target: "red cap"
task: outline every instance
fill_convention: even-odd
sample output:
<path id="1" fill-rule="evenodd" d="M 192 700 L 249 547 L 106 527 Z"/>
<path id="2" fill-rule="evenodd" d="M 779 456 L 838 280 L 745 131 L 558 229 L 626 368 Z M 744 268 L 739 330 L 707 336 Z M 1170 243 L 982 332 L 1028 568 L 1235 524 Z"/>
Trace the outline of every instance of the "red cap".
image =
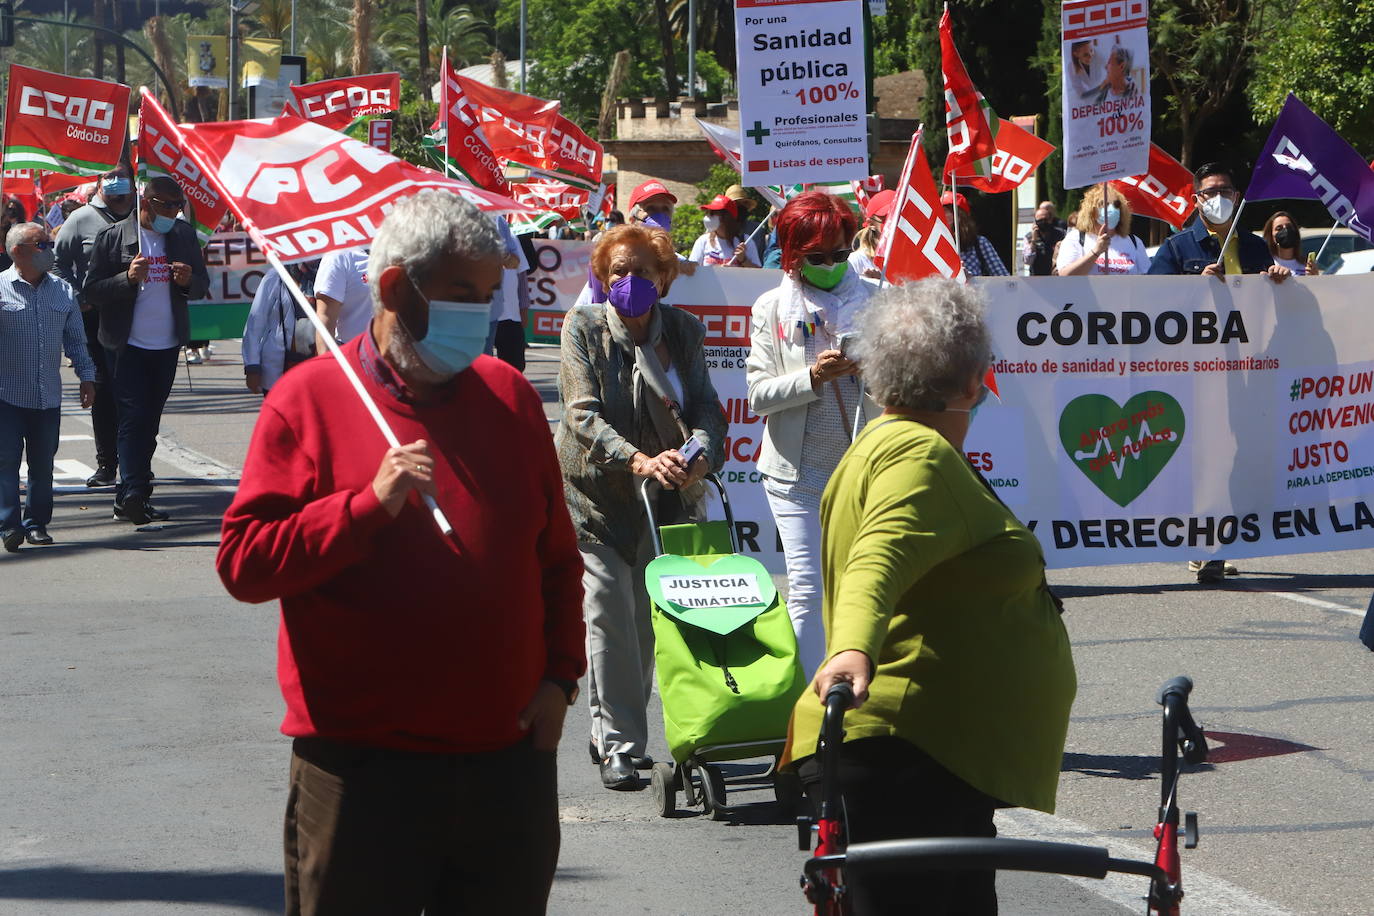
<path id="1" fill-rule="evenodd" d="M 971 214 L 971 210 L 967 200 L 961 193 L 946 191 L 941 195 L 941 205 L 946 207 L 955 206 L 967 213 Z"/>
<path id="2" fill-rule="evenodd" d="M 738 208 L 735 201 L 723 194 L 714 197 L 709 203 L 702 205 L 701 209 L 706 210 L 724 210 L 730 213 L 732 217 L 738 218 Z"/>
<path id="3" fill-rule="evenodd" d="M 659 195 L 666 195 L 674 205 L 678 200 L 660 181 L 652 179 L 637 186 L 632 192 L 629 199 L 629 208 L 632 209 L 645 199 Z"/>
<path id="4" fill-rule="evenodd" d="M 892 190 L 882 190 L 871 196 L 865 208 L 865 215 L 869 218 L 884 218 L 890 213 L 896 193 Z"/>

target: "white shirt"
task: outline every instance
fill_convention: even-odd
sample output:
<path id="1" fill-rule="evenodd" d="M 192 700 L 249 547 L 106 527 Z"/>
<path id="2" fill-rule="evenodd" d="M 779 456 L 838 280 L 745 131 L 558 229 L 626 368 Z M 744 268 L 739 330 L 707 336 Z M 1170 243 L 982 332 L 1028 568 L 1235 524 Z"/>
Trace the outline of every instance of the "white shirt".
<path id="1" fill-rule="evenodd" d="M 519 267 L 514 269 L 503 269 L 503 278 L 501 288 L 494 298 L 490 321 L 502 321 L 507 320 L 520 321 L 519 298 L 519 284 L 524 282 L 524 275 L 530 268 L 521 245 L 504 217 L 499 215 L 494 215 L 493 220 L 505 243 L 507 252 L 515 255 L 519 260 Z"/>
<path id="2" fill-rule="evenodd" d="M 1301 261 L 1294 259 L 1274 256 L 1273 260 L 1275 264 L 1285 267 L 1291 271 L 1294 275 L 1299 276 L 1306 274 L 1306 260 Z"/>
<path id="3" fill-rule="evenodd" d="M 876 265 L 872 257 L 859 248 L 853 250 L 848 259 L 849 269 L 863 277 L 866 270 L 877 270 Z"/>
<path id="4" fill-rule="evenodd" d="M 728 264 L 734 257 L 734 250 L 745 238 L 738 238 L 728 243 L 713 232 L 703 234 L 697 238 L 688 259 L 699 264 L 719 266 Z M 745 261 L 759 267 L 762 263 L 755 242 L 751 240 L 747 242 Z"/>
<path id="5" fill-rule="evenodd" d="M 148 275 L 139 287 L 136 297 L 128 344 L 142 349 L 161 350 L 178 347 L 180 342 L 175 332 L 170 294 L 171 268 L 165 252 L 165 235 L 140 228 L 141 254 L 148 259 Z"/>
<path id="6" fill-rule="evenodd" d="M 1089 275 L 1122 275 L 1147 273 L 1150 265 L 1150 259 L 1143 243 L 1133 236 L 1122 236 L 1113 232 L 1108 250 L 1103 256 L 1098 257 L 1089 271 Z M 1070 229 L 1060 244 L 1056 267 L 1062 275 L 1068 267 L 1091 251 L 1097 243 L 1098 235 L 1090 233 L 1081 233 L 1075 229 Z"/>
<path id="7" fill-rule="evenodd" d="M 322 259 L 316 279 L 315 293 L 340 302 L 341 306 L 337 319 L 335 337 L 345 342 L 366 331 L 372 316 L 372 303 L 366 277 L 369 253 L 367 248 L 331 252 Z"/>

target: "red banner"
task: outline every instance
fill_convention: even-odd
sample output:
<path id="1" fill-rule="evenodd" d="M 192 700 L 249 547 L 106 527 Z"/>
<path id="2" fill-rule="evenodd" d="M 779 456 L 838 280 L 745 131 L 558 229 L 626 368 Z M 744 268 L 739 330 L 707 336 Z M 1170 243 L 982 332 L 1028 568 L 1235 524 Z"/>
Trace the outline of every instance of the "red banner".
<path id="1" fill-rule="evenodd" d="M 954 172 L 961 180 L 974 174 L 974 163 L 990 157 L 996 154 L 995 133 L 997 122 L 987 102 L 971 81 L 954 44 L 949 13 L 945 8 L 939 23 L 946 118 L 949 150 L 943 173 L 947 175 Z"/>
<path id="2" fill-rule="evenodd" d="M 508 195 L 511 191 L 504 175 L 504 164 L 494 151 L 485 131 L 478 123 L 475 109 L 470 105 L 447 58 L 446 48 L 441 61 L 441 92 L 439 116 L 431 127 L 430 133 L 423 142 L 441 164 L 445 165 L 448 173 L 481 188 Z"/>
<path id="3" fill-rule="evenodd" d="M 1001 119 L 995 139 L 997 151 L 989 160 L 984 160 L 969 176 L 960 176 L 959 184 L 991 193 L 999 193 L 1012 190 L 1033 176 L 1041 164 L 1054 150 L 1054 146 L 1006 119 Z"/>
<path id="4" fill-rule="evenodd" d="M 1150 149 L 1148 174 L 1115 180 L 1109 182 L 1130 205 L 1133 212 L 1168 222 L 1176 228 L 1181 228 L 1194 210 L 1192 174 L 1174 158 L 1152 143 Z"/>
<path id="5" fill-rule="evenodd" d="M 523 182 L 511 182 L 512 198 L 533 209 L 555 213 L 570 222 L 581 217 L 584 209 L 589 202 L 589 192 L 584 189 L 571 186 L 563 182 L 547 179 L 533 179 Z"/>
<path id="6" fill-rule="evenodd" d="M 288 261 L 317 258 L 330 251 L 366 246 L 395 202 L 424 189 L 447 190 L 465 198 L 486 212 L 527 213 L 531 209 L 505 196 L 487 192 L 411 164 L 340 133 L 288 114 L 275 119 L 171 125 L 172 139 L 228 203 L 258 244 Z M 154 108 L 157 102 L 145 96 L 145 107 Z"/>
<path id="7" fill-rule="evenodd" d="M 890 214 L 884 222 L 875 259 L 888 281 L 897 284 L 935 275 L 967 281 L 952 234 L 944 221 L 940 198 L 921 146 L 921 133 L 919 129 L 914 136 L 898 185 Z"/>
<path id="8" fill-rule="evenodd" d="M 593 190 L 599 185 L 603 166 L 603 149 L 574 123 L 561 116 L 558 103 L 489 86 L 455 73 L 457 88 L 470 115 L 483 130 L 497 157 L 548 174 L 555 178 Z"/>
<path id="9" fill-rule="evenodd" d="M 287 102 L 285 112 L 341 132 L 360 119 L 398 111 L 400 106 L 400 78 L 398 73 L 383 73 L 344 77 L 291 87 L 292 99 Z"/>
<path id="10" fill-rule="evenodd" d="M 126 138 L 130 88 L 117 83 L 65 76 L 11 64 L 3 150 L 3 168 L 47 170 L 76 175 L 98 175 L 110 170 L 121 159 Z"/>
<path id="11" fill-rule="evenodd" d="M 145 87 L 140 94 L 140 125 L 136 156 L 139 178 L 143 180 L 158 176 L 171 177 L 178 183 L 188 203 L 186 212 L 202 246 L 207 245 L 229 208 L 228 201 L 199 165 L 182 150 L 175 124 Z"/>

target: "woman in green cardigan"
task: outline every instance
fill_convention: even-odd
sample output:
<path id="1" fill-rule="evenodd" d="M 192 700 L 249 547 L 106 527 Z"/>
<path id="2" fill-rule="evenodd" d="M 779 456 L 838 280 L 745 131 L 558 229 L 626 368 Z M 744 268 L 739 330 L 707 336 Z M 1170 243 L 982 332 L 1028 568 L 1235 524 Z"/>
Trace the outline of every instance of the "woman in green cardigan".
<path id="1" fill-rule="evenodd" d="M 885 409 L 848 450 L 825 489 L 821 510 L 826 660 L 793 712 L 789 757 L 813 754 L 823 711 L 820 699 L 836 681 L 850 681 L 856 696 L 841 754 L 840 777 L 851 842 L 930 836 L 994 836 L 993 809 L 1019 805 L 1052 812 L 1076 676 L 1059 603 L 1045 583 L 1043 555 L 1036 539 L 999 500 L 963 455 L 971 414 L 988 394 L 983 381 L 992 353 L 977 290 L 948 280 L 932 279 L 884 291 L 859 318 L 858 360 L 869 392 Z M 855 889 L 856 913 L 996 913 L 997 907 L 993 872 L 947 872 Z M 803 781 L 813 785 L 819 770 L 812 759 L 800 766 Z"/>

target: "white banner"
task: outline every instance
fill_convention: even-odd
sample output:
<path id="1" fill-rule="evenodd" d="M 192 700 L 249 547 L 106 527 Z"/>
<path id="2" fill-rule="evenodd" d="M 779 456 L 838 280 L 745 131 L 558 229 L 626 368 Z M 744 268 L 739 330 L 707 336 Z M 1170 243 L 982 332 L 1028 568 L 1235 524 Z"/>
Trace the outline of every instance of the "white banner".
<path id="1" fill-rule="evenodd" d="M 1034 528 L 1051 567 L 1264 556 L 1370 547 L 1374 542 L 1374 351 L 1367 330 L 1374 277 L 1293 278 L 1277 285 L 1262 277 L 1228 278 L 1227 283 L 1190 277 L 983 279 L 979 284 L 987 297 L 1002 402 L 981 407 L 966 443 L 967 453 L 1021 520 Z"/>
<path id="2" fill-rule="evenodd" d="M 1148 171 L 1151 123 L 1149 50 L 1147 28 L 1149 0 L 1065 0 L 1062 9 L 1063 133 L 1064 187 L 1073 189 L 1117 178 L 1144 174 Z"/>
<path id="3" fill-rule="evenodd" d="M 749 186 L 782 185 L 863 179 L 869 174 L 867 155 L 866 91 L 862 0 L 736 0 L 737 85 L 741 136 L 742 184 Z"/>

